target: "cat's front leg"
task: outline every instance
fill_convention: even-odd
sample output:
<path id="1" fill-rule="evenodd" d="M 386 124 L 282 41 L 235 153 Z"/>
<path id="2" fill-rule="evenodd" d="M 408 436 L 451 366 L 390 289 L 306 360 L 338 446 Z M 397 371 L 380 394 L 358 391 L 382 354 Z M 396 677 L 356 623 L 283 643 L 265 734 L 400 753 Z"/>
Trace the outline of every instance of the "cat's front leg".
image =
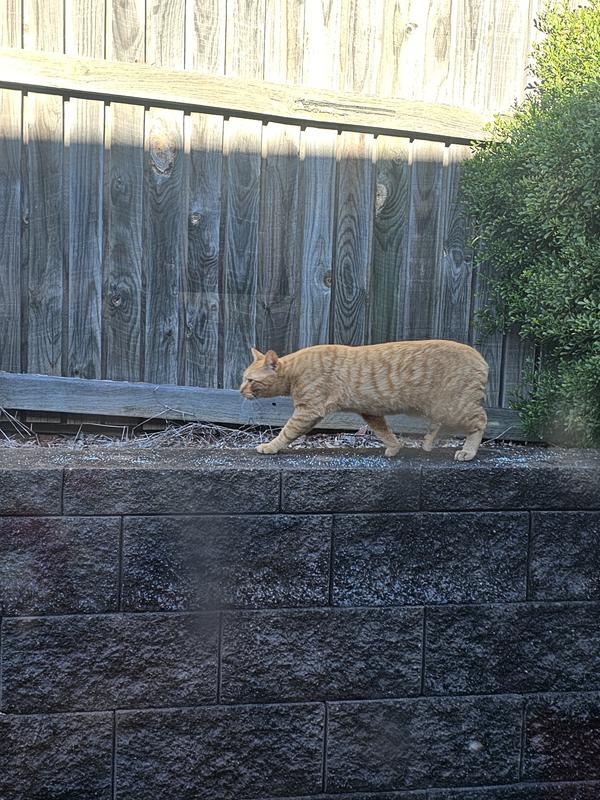
<path id="1" fill-rule="evenodd" d="M 296 410 L 292 416 L 277 436 L 269 442 L 257 446 L 256 449 L 259 453 L 266 454 L 273 454 L 284 448 L 293 441 L 302 435 L 309 432 L 323 417 L 313 414 Z"/>

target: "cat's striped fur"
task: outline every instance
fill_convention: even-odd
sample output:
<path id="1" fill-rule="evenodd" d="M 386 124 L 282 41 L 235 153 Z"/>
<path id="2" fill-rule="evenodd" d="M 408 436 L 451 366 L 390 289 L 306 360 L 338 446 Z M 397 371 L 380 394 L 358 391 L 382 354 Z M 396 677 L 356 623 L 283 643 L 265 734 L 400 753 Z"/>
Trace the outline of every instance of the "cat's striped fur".
<path id="1" fill-rule="evenodd" d="M 245 398 L 291 395 L 295 411 L 283 429 L 272 441 L 257 448 L 261 453 L 275 453 L 309 430 L 329 413 L 342 410 L 358 412 L 386 446 L 385 455 L 394 456 L 402 444 L 386 424 L 385 414 L 403 413 L 422 417 L 429 421 L 430 429 L 424 440 L 423 448 L 430 451 L 441 426 L 465 433 L 467 438 L 462 449 L 455 453 L 456 460 L 469 461 L 476 455 L 486 426 L 487 416 L 482 406 L 489 366 L 479 353 L 468 345 L 442 340 L 425 340 L 387 343 L 365 346 L 321 345 L 307 348 L 280 358 L 272 350 L 264 354 L 252 349 L 253 361 L 245 371 L 240 391 Z"/>

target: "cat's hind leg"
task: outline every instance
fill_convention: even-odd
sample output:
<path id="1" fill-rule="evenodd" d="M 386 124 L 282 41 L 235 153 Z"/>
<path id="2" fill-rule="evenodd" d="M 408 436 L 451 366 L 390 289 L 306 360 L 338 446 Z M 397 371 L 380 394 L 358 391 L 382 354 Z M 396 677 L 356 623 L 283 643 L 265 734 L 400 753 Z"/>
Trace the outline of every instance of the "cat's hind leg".
<path id="1" fill-rule="evenodd" d="M 487 422 L 487 414 L 483 408 L 478 408 L 476 412 L 468 419 L 469 425 L 467 429 L 467 435 L 462 449 L 456 452 L 454 458 L 458 461 L 471 461 L 476 455 L 484 434 Z"/>
<path id="2" fill-rule="evenodd" d="M 429 452 L 432 450 L 436 439 L 442 426 L 437 423 L 430 423 L 427 434 L 424 437 L 422 446 L 424 451 Z"/>
<path id="3" fill-rule="evenodd" d="M 390 457 L 397 455 L 402 446 L 401 442 L 389 427 L 384 417 L 361 414 L 364 420 L 375 435 L 386 445 L 385 456 Z"/>

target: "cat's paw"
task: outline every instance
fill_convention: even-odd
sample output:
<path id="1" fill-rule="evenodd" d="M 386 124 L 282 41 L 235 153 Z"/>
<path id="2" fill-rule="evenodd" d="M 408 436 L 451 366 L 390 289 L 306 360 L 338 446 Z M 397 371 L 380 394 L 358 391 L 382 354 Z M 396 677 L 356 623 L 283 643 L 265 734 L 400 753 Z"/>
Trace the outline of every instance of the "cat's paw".
<path id="1" fill-rule="evenodd" d="M 396 456 L 399 452 L 401 448 L 400 444 L 397 446 L 391 447 L 387 447 L 384 452 L 385 457 L 392 457 Z"/>
<path id="2" fill-rule="evenodd" d="M 256 452 L 263 454 L 274 454 L 278 451 L 276 446 L 271 443 L 265 443 L 259 444 L 256 448 Z"/>
<path id="3" fill-rule="evenodd" d="M 472 451 L 464 450 L 466 449 L 462 449 L 455 452 L 454 459 L 458 461 L 469 461 L 475 458 L 476 453 Z"/>

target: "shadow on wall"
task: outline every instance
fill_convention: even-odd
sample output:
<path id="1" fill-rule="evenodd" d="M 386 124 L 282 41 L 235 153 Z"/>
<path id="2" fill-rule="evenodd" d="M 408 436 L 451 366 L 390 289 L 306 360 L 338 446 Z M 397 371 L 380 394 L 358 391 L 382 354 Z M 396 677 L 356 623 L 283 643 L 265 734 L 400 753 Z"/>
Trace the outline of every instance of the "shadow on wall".
<path id="1" fill-rule="evenodd" d="M 521 375 L 523 349 L 514 337 L 494 336 L 481 343 L 474 316 L 486 290 L 475 285 L 459 188 L 460 164 L 470 154 L 467 146 L 230 118 L 211 115 L 30 94 L 23 101 L 23 134 L 0 139 L 1 263 L 4 292 L 0 300 L 0 368 L 12 371 L 217 387 L 237 387 L 251 345 L 284 352 L 327 341 L 351 344 L 413 338 L 451 338 L 479 345 L 491 366 L 488 405 L 502 405 Z M 10 118 L 4 112 L 4 130 L 11 130 Z"/>

